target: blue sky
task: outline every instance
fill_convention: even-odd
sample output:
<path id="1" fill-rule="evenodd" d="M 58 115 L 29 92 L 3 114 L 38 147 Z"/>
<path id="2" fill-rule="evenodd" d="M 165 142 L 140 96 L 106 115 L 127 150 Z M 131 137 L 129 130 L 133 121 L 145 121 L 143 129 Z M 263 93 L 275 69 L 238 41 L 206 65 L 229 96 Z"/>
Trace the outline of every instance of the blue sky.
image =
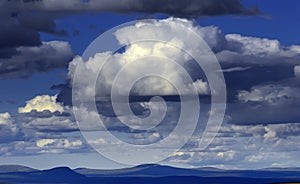
<path id="1" fill-rule="evenodd" d="M 194 18 L 187 25 L 205 35 L 204 39 L 217 57 L 224 72 L 228 97 L 226 114 L 221 128 L 214 141 L 204 150 L 199 150 L 194 146 L 199 138 L 197 134 L 179 151 L 163 162 L 167 164 L 186 167 L 194 167 L 209 166 L 227 168 L 296 167 L 300 165 L 299 155 L 300 118 L 297 112 L 300 104 L 299 90 L 300 46 L 289 47 L 293 45 L 300 45 L 298 21 L 300 17 L 299 7 L 300 2 L 295 0 L 262 1 L 242 0 L 242 4 L 246 7 L 257 6 L 262 14 L 244 16 L 249 12 L 247 8 L 240 10 L 238 3 L 228 6 L 226 11 L 238 11 L 232 16 L 218 9 L 213 9 L 218 16 L 212 16 L 199 6 Z M 72 85 L 67 79 L 73 79 L 70 73 L 75 72 L 67 66 L 81 62 L 80 57 L 88 46 L 102 33 L 121 24 L 143 18 L 166 19 L 167 20 L 147 25 L 149 28 L 157 26 L 156 35 L 165 30 L 160 25 L 168 26 L 177 21 L 185 25 L 184 21 L 167 19 L 171 15 L 177 16 L 177 12 L 162 9 L 138 9 L 139 13 L 134 9 L 122 9 L 124 3 L 103 13 L 101 3 L 87 8 L 83 5 L 81 9 L 73 9 L 72 3 L 58 6 L 55 1 L 52 5 L 58 16 L 53 16 L 46 7 L 33 6 L 39 10 L 41 20 L 26 22 L 28 16 L 32 16 L 30 10 L 20 8 L 21 1 L 12 5 L 18 13 L 15 18 L 20 23 L 8 28 L 3 25 L 10 25 L 12 17 L 6 17 L 16 13 L 8 8 L 1 14 L 0 27 L 19 31 L 34 35 L 39 33 L 41 44 L 31 45 L 26 42 L 12 46 L 0 45 L 0 116 L 1 143 L 0 156 L 0 163 L 11 164 L 23 164 L 38 168 L 47 168 L 57 166 L 61 164 L 76 167 L 110 168 L 123 167 L 96 154 L 82 137 L 75 122 L 72 107 L 66 103 L 71 94 L 67 87 Z M 133 138 L 143 136 L 142 141 L 147 142 L 150 138 L 156 141 L 165 137 L 169 132 L 170 127 L 163 125 L 157 129 L 138 134 L 131 134 L 113 117 L 107 118 L 108 128 L 118 137 L 127 141 L 137 141 Z M 136 90 L 137 96 L 162 94 L 167 96 L 173 94 L 171 89 L 161 81 L 155 81 L 150 86 L 143 86 Z M 175 114 L 179 113 L 177 102 L 166 102 L 171 108 L 167 110 L 168 117 L 162 122 L 172 122 L 178 118 Z M 133 111 L 141 116 L 149 113 L 148 102 L 131 103 Z M 194 85 L 199 85 L 201 95 L 206 95 L 207 89 L 203 89 L 208 83 L 199 73 L 192 77 L 200 80 Z M 101 147 L 113 152 L 119 152 L 108 141 L 97 139 Z M 97 111 L 102 115 L 112 113 L 110 105 L 100 101 L 103 108 Z M 86 73 L 93 72 L 87 69 L 82 71 L 80 78 L 84 88 L 88 88 Z M 93 113 L 86 109 L 80 109 L 80 116 L 94 118 Z M 176 30 L 169 35 L 174 34 L 174 38 L 186 38 L 183 42 L 189 40 Z M 15 40 L 7 37 L 8 33 L 0 31 L 0 38 L 7 38 L 9 44 Z M 106 80 L 98 82 L 99 92 L 108 85 Z M 131 40 L 135 36 L 135 32 L 117 37 Z M 190 17 L 190 12 L 181 12 L 180 18 Z M 16 49 L 21 53 L 19 58 L 10 53 Z M 88 67 L 94 67 L 92 60 L 82 65 Z M 8 73 L 10 67 L 17 68 L 15 73 Z M 55 85 L 62 85 L 60 89 L 50 89 Z M 35 52 L 31 52 L 31 47 L 39 47 Z M 183 77 L 179 74 L 174 76 L 174 80 Z M 203 109 L 208 110 L 210 105 L 204 104 Z M 55 23 L 56 28 L 52 27 L 47 21 Z M 82 156 L 86 158 L 80 162 L 73 162 L 77 159 L 81 160 Z M 167 14 L 151 14 L 151 12 L 162 12 Z M 106 71 L 113 71 L 117 69 L 108 67 Z M 58 33 L 63 29 L 68 35 Z M 48 51 L 52 48 L 54 59 Z M 8 60 L 6 56 L 7 52 L 12 59 Z M 286 162 L 280 155 L 291 161 Z M 200 127 L 195 133 L 203 131 Z M 186 70 L 194 72 L 192 67 Z M 129 75 L 137 70 L 130 70 Z M 116 5 L 112 0 L 112 8 Z M 268 148 L 262 148 L 269 145 L 273 145 Z M 162 88 L 155 88 L 156 84 Z M 109 78 L 110 74 L 103 76 Z"/>

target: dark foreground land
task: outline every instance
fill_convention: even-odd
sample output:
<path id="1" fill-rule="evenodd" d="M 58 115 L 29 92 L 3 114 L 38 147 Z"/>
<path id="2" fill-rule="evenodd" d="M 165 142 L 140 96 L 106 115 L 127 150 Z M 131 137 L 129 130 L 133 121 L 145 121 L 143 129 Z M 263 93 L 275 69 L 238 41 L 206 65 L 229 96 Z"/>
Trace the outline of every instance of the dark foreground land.
<path id="1" fill-rule="evenodd" d="M 137 183 L 154 184 L 188 184 L 211 183 L 230 184 L 234 183 L 241 184 L 289 183 L 300 183 L 300 168 L 273 168 L 257 170 L 224 170 L 213 168 L 185 169 L 171 167 L 158 165 L 142 165 L 136 167 L 113 170 L 101 170 L 81 168 L 72 170 L 66 167 L 61 167 L 48 170 L 37 170 L 22 166 L 0 166 L 0 184 L 13 183 L 77 183 L 126 184 L 133 184 Z"/>

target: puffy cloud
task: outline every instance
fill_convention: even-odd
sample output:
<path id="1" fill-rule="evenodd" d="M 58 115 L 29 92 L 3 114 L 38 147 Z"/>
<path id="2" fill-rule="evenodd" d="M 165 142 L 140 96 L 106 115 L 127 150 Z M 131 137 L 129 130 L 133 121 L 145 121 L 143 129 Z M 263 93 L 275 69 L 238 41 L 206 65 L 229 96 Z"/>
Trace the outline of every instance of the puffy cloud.
<path id="1" fill-rule="evenodd" d="M 10 114 L 6 112 L 7 113 L 1 113 L 0 116 L 0 124 L 11 124 L 11 118 Z"/>
<path id="2" fill-rule="evenodd" d="M 294 69 L 294 73 L 296 77 L 300 77 L 300 66 L 295 66 Z"/>
<path id="3" fill-rule="evenodd" d="M 1 140 L 0 142 L 5 141 L 3 142 L 9 141 L 15 138 L 19 132 L 19 130 L 14 120 L 8 112 L 4 113 L 0 113 L 0 136 Z"/>
<path id="4" fill-rule="evenodd" d="M 288 137 L 291 136 L 296 136 L 300 135 L 300 123 L 288 123 L 286 124 L 278 124 L 270 125 L 267 127 L 265 127 L 266 132 L 267 132 L 264 136 L 272 135 L 272 137 L 281 138 L 283 139 Z"/>
<path id="5" fill-rule="evenodd" d="M 225 36 L 221 30 L 216 27 L 212 26 L 208 26 L 206 27 L 202 27 L 198 34 L 202 37 L 202 38 L 215 53 L 219 52 L 225 49 L 226 49 L 227 45 L 227 40 Z"/>
<path id="6" fill-rule="evenodd" d="M 300 145 L 297 140 L 299 137 L 299 123 L 291 123 L 287 124 L 285 123 L 264 125 L 255 125 L 243 126 L 224 123 L 221 128 L 218 134 L 213 141 L 205 150 L 199 149 L 196 145 L 200 138 L 197 136 L 193 136 L 189 141 L 186 146 L 182 148 L 179 152 L 174 153 L 168 160 L 171 163 L 183 163 L 197 167 L 202 166 L 209 166 L 227 169 L 234 168 L 253 168 L 272 167 L 276 165 L 280 165 L 284 167 L 293 166 L 299 162 L 299 158 L 295 155 L 299 154 L 299 149 Z"/>
<path id="7" fill-rule="evenodd" d="M 257 86 L 252 88 L 251 91 L 240 91 L 238 95 L 238 99 L 244 102 L 251 102 L 249 101 L 256 102 L 261 102 L 274 103 L 276 104 L 283 101 L 290 101 L 299 100 L 300 98 L 300 89 L 298 88 L 288 86 L 272 85 L 268 85 L 264 86 Z"/>
<path id="8" fill-rule="evenodd" d="M 173 155 L 172 155 L 170 160 L 172 161 L 170 162 L 178 162 L 176 163 L 180 162 L 183 163 L 181 162 L 186 162 L 188 160 L 192 157 L 194 156 L 195 152 L 189 152 L 180 151 L 173 153 Z"/>
<path id="9" fill-rule="evenodd" d="M 193 52 L 199 50 L 197 43 L 189 39 L 189 35 L 179 34 L 180 29 L 171 26 L 176 23 L 181 24 L 198 33 L 207 43 L 211 49 L 215 52 L 224 72 L 228 91 L 228 95 L 229 101 L 236 100 L 236 92 L 248 90 L 255 85 L 274 82 L 290 78 L 297 74 L 294 67 L 298 62 L 300 58 L 300 53 L 297 46 L 286 47 L 281 45 L 278 40 L 274 40 L 252 37 L 247 37 L 236 34 L 232 34 L 224 35 L 218 28 L 210 26 L 206 27 L 195 26 L 191 21 L 180 19 L 167 19 L 165 20 L 144 23 L 144 22 L 117 30 L 116 35 L 118 41 L 122 44 L 145 37 L 149 37 L 153 36 L 153 39 L 167 39 L 172 43 L 181 46 L 183 40 L 188 40 L 188 51 Z M 98 80 L 98 87 L 97 91 L 100 95 L 109 93 L 113 77 L 121 66 L 135 59 L 145 55 L 150 54 L 165 56 L 173 59 L 177 59 L 180 63 L 185 65 L 185 69 L 191 73 L 193 78 L 203 78 L 202 74 L 193 71 L 195 66 L 189 62 L 183 62 L 190 59 L 182 53 L 177 51 L 169 45 L 157 44 L 149 44 L 133 44 L 126 48 L 126 52 L 121 54 L 117 54 L 110 60 L 123 60 L 119 63 L 111 64 L 104 69 L 108 69 L 100 75 L 105 76 L 105 79 Z M 111 53 L 98 53 L 87 62 L 80 73 L 84 76 L 80 85 L 85 86 L 84 91 L 80 94 L 83 98 L 93 93 L 93 88 L 87 84 L 90 78 L 87 71 L 92 70 L 92 75 L 96 70 L 96 66 L 99 60 L 103 60 Z M 155 78 L 140 80 L 141 81 L 134 86 L 139 88 L 144 94 L 156 92 L 146 85 L 146 83 L 150 84 L 156 87 L 161 94 L 172 94 L 175 90 L 167 81 L 163 81 Z M 72 76 L 77 65 L 83 63 L 82 59 L 78 57 L 69 65 L 70 76 Z M 70 88 L 66 87 L 60 95 L 60 100 L 69 99 L 65 96 L 70 96 Z M 208 85 L 204 84 L 199 92 L 206 95 L 208 91 Z M 171 79 L 177 80 L 177 75 L 180 79 L 180 74 L 174 74 Z M 133 89 L 132 92 L 140 93 L 138 89 Z M 133 75 L 137 71 L 127 71 Z M 198 86 L 199 83 L 195 81 L 194 86 Z M 69 101 L 65 100 L 66 105 L 71 103 Z M 239 81 L 244 78 L 243 84 Z M 159 34 L 150 34 L 155 32 L 159 32 Z M 193 85 L 189 84 L 187 89 Z M 136 34 L 129 34 L 134 31 Z M 166 65 L 164 66 L 170 68 L 171 66 Z M 119 87 L 126 89 L 126 86 Z M 143 69 L 138 68 L 138 71 Z M 157 83 L 161 85 L 154 85 Z"/>
<path id="10" fill-rule="evenodd" d="M 55 142 L 55 139 L 40 139 L 42 140 L 37 140 L 36 143 L 37 146 L 40 147 L 44 147 Z"/>
<path id="11" fill-rule="evenodd" d="M 23 46 L 15 48 L 15 53 L 11 56 L 7 58 L 0 58 L 0 78 L 11 78 L 26 77 L 30 76 L 34 72 L 45 72 L 57 68 L 63 68 L 67 66 L 69 62 L 73 57 L 73 52 L 70 46 L 67 42 L 57 41 L 52 41 L 48 42 L 44 42 L 39 46 Z"/>
<path id="12" fill-rule="evenodd" d="M 54 113 L 52 116 L 48 117 L 35 117 L 21 116 L 22 120 L 20 120 L 23 124 L 24 131 L 28 133 L 31 132 L 34 134 L 34 132 L 38 131 L 39 132 L 67 132 L 78 131 L 78 127 L 72 116 L 56 116 Z"/>
<path id="13" fill-rule="evenodd" d="M 230 151 L 223 152 L 219 152 L 217 153 L 217 157 L 220 157 L 224 159 L 225 160 L 232 160 L 234 158 L 235 152 L 236 151 L 228 150 Z"/>
<path id="14" fill-rule="evenodd" d="M 292 46 L 288 47 L 281 45 L 279 41 L 262 38 L 252 37 L 247 37 L 236 34 L 225 35 L 226 41 L 226 48 L 216 54 L 224 72 L 228 94 L 227 114 L 232 117 L 230 123 L 241 124 L 262 124 L 300 121 L 296 108 L 300 104 L 299 93 L 299 81 L 297 78 L 297 65 L 299 64 L 300 54 L 298 46 Z"/>
<path id="15" fill-rule="evenodd" d="M 231 118 L 230 122 L 236 124 L 265 124 L 285 122 L 290 123 L 299 121 L 300 117 L 297 108 L 300 104 L 300 97 L 299 95 L 300 89 L 297 85 L 297 79 L 295 78 L 291 78 L 283 80 L 274 84 L 269 84 L 254 86 L 249 90 L 242 90 L 237 92 L 237 100 L 234 101 L 227 104 L 227 113 Z M 257 116 L 253 116 L 254 113 Z"/>
<path id="16" fill-rule="evenodd" d="M 57 148 L 68 148 L 77 147 L 81 147 L 82 145 L 83 144 L 81 140 L 77 140 L 71 141 L 67 139 L 41 139 L 36 141 L 36 145 L 41 148 L 55 146 Z"/>
<path id="17" fill-rule="evenodd" d="M 18 109 L 18 112 L 21 113 L 28 113 L 32 111 L 42 112 L 45 111 L 49 111 L 53 113 L 57 111 L 59 112 L 63 112 L 64 110 L 64 108 L 60 103 L 56 102 L 57 96 L 41 95 L 42 96 L 37 96 L 32 99 L 27 101 L 25 107 L 22 107 Z"/>
<path id="18" fill-rule="evenodd" d="M 292 66 L 296 65 L 299 58 L 300 54 L 299 50 L 294 48 L 296 46 L 286 47 L 280 44 L 279 40 L 272 40 L 264 38 L 251 37 L 247 37 L 237 34 L 229 34 L 225 35 L 227 44 L 225 49 L 218 53 L 217 52 L 217 56 L 223 67 L 229 67 L 237 66 L 235 67 L 257 66 L 255 67 L 262 66 L 283 66 L 287 67 L 288 66 Z"/>
<path id="19" fill-rule="evenodd" d="M 32 139 L 24 141 L 15 141 L 10 143 L 2 144 L 1 143 L 0 155 L 11 156 L 24 156 L 29 155 L 50 154 L 59 154 L 68 153 L 81 152 L 92 151 L 80 140 L 80 136 L 76 137 L 67 137 L 61 136 L 57 138 L 40 138 Z"/>
<path id="20" fill-rule="evenodd" d="M 209 94 L 210 92 L 209 88 L 208 83 L 203 81 L 200 79 L 201 80 L 196 80 L 193 84 L 193 85 L 196 89 L 199 94 Z"/>
<path id="21" fill-rule="evenodd" d="M 265 127 L 266 134 L 265 132 L 264 137 L 267 141 L 268 139 L 272 139 L 276 138 L 276 132 L 267 127 Z"/>
<path id="22" fill-rule="evenodd" d="M 248 37 L 242 36 L 238 34 L 230 34 L 226 35 L 226 37 L 227 42 L 228 40 L 229 49 L 230 49 L 242 54 L 253 55 L 259 55 L 272 54 L 279 53 L 282 49 L 280 44 L 278 40 L 260 39 L 262 38 Z"/>
<path id="23" fill-rule="evenodd" d="M 127 26 L 116 31 L 115 35 L 120 44 L 124 45 L 128 42 L 133 42 L 139 39 L 144 39 L 167 40 L 169 43 L 157 42 L 140 42 L 131 44 L 125 48 L 125 52 L 112 54 L 111 52 L 98 53 L 93 57 L 89 58 L 85 63 L 80 57 L 76 57 L 69 65 L 69 75 L 72 80 L 76 69 L 77 80 L 76 84 L 80 94 L 75 95 L 81 98 L 90 97 L 94 92 L 94 86 L 90 83 L 95 74 L 98 78 L 96 86 L 96 96 L 101 97 L 109 95 L 113 80 L 118 72 L 123 71 L 126 77 L 124 82 L 114 86 L 120 95 L 126 95 L 126 90 L 128 91 L 130 81 L 135 81 L 137 75 L 151 72 L 164 77 L 164 79 L 150 76 L 136 82 L 130 92 L 134 95 L 144 96 L 151 95 L 176 95 L 177 92 L 174 86 L 183 88 L 184 94 L 190 94 L 193 89 L 198 90 L 199 94 L 209 94 L 209 88 L 207 82 L 196 74 L 191 72 L 191 78 L 194 79 L 194 83 L 189 82 L 186 76 L 185 72 L 192 71 L 196 68 L 190 65 L 192 58 L 188 55 L 177 48 L 183 46 L 188 52 L 195 53 L 203 48 L 203 44 L 193 41 L 192 35 L 186 34 L 182 34 L 184 28 L 178 25 L 182 25 L 200 34 L 207 34 L 211 29 L 216 32 L 214 27 L 208 28 L 202 28 L 198 26 L 194 26 L 192 22 L 184 19 L 172 18 L 150 22 L 140 22 L 133 26 Z M 215 38 L 205 37 L 205 39 L 210 40 L 212 45 L 217 44 Z M 98 76 L 97 67 L 104 65 Z M 107 57 L 112 55 L 105 63 Z M 170 58 L 172 62 L 167 59 L 165 58 Z M 175 64 L 179 64 L 182 68 Z M 131 34 L 133 32 L 136 34 Z"/>
<path id="24" fill-rule="evenodd" d="M 32 99 L 27 101 L 25 106 L 18 109 L 19 114 L 16 119 L 22 124 L 23 130 L 28 136 L 32 136 L 37 132 L 49 133 L 50 132 L 69 132 L 78 131 L 78 127 L 76 124 L 72 111 L 69 107 L 63 105 L 57 101 L 57 95 L 53 96 L 45 95 L 40 95 L 42 96 L 37 96 Z"/>
<path id="25" fill-rule="evenodd" d="M 129 135 L 129 139 L 128 141 L 133 143 L 134 144 L 140 144 L 142 145 L 147 144 L 151 144 L 157 142 L 162 139 L 162 136 L 157 132 L 150 132 L 148 133 L 132 133 Z"/>

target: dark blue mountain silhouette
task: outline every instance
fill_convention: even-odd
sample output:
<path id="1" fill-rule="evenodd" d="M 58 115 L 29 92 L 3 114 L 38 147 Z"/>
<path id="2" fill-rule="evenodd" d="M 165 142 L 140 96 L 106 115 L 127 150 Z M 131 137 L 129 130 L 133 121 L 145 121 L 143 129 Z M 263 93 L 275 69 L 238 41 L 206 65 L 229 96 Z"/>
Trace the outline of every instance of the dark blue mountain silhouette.
<path id="1" fill-rule="evenodd" d="M 60 168 L 55 168 L 48 170 L 37 171 L 27 172 L 18 172 L 0 173 L 0 184 L 1 182 L 8 183 L 83 183 L 88 180 L 86 180 L 86 176 L 77 173 L 67 167 L 58 167 Z"/>
<path id="2" fill-rule="evenodd" d="M 31 168 L 20 166 L 0 166 L 0 183 L 79 183 L 123 184 L 142 183 L 148 184 L 152 183 L 159 184 L 161 183 L 176 184 L 185 183 L 183 184 L 204 183 L 220 183 L 226 184 L 237 183 L 246 184 L 275 183 L 296 182 L 300 182 L 300 168 L 270 168 L 258 170 L 225 170 L 214 168 L 185 169 L 153 164 L 146 164 L 130 168 L 110 170 L 105 170 L 81 168 L 73 170 L 67 167 L 61 167 L 48 170 L 35 170 Z"/>

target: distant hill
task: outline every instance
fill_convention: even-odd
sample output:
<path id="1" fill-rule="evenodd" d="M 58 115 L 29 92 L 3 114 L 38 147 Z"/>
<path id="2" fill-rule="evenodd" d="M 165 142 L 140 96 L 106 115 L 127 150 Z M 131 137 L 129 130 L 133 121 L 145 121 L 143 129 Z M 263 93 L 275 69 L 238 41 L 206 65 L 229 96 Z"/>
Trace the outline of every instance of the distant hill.
<path id="1" fill-rule="evenodd" d="M 160 165 L 154 164 L 143 164 L 145 165 L 140 165 L 135 167 L 120 169 L 111 170 L 91 169 L 82 168 L 76 169 L 74 171 L 84 175 L 91 176 L 106 176 L 110 175 L 121 176 L 152 176 L 150 177 L 157 176 L 155 177 L 161 176 L 159 177 L 166 176 L 192 176 L 202 174 L 199 169 L 189 169 L 177 168 L 169 166 Z"/>
<path id="2" fill-rule="evenodd" d="M 147 164 L 129 168 L 110 170 L 80 168 L 73 170 L 67 167 L 60 167 L 47 170 L 36 170 L 31 168 L 20 166 L 0 166 L 2 172 L 0 172 L 0 183 L 76 183 L 99 183 L 103 184 L 107 183 L 112 184 L 151 183 L 160 184 L 171 183 L 183 184 L 204 183 L 214 183 L 227 184 L 235 183 L 246 184 L 275 183 L 300 182 L 300 169 L 296 168 L 273 168 L 257 170 L 226 170 L 211 168 L 185 169 L 153 164 Z"/>
<path id="3" fill-rule="evenodd" d="M 0 184 L 1 182 L 16 183 L 83 183 L 87 181 L 86 176 L 77 173 L 67 167 L 58 167 L 60 168 L 55 168 L 47 170 L 35 170 L 31 172 L 16 172 L 0 173 Z"/>
<path id="4" fill-rule="evenodd" d="M 257 178 L 298 178 L 300 182 L 300 169 L 294 168 L 293 169 L 287 168 L 273 168 L 267 169 L 269 168 L 258 170 L 224 170 L 216 168 L 208 167 L 193 169 L 177 168 L 169 166 L 160 165 L 152 164 L 146 164 L 130 168 L 118 169 L 114 170 L 110 170 L 84 169 L 86 168 L 75 169 L 74 171 L 87 176 L 91 177 L 95 177 L 112 176 L 110 175 L 121 177 L 127 176 L 128 177 L 140 176 L 149 177 L 158 177 L 179 176 L 188 176 L 211 177 L 234 177 Z"/>
<path id="5" fill-rule="evenodd" d="M 17 165 L 0 165 L 0 173 L 18 172 L 30 172 L 35 171 L 37 170 L 29 167 Z"/>

